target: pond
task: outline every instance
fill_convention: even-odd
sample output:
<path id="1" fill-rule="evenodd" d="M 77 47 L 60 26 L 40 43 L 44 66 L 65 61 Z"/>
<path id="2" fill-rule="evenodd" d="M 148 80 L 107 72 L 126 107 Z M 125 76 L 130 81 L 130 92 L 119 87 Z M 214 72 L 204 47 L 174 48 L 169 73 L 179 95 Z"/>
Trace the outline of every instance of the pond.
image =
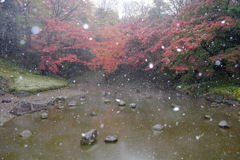
<path id="1" fill-rule="evenodd" d="M 77 96 L 67 98 L 65 102 L 52 106 L 46 111 L 37 112 L 18 117 L 7 123 L 0 130 L 1 134 L 0 141 L 0 159 L 23 160 L 29 159 L 34 160 L 56 159 L 83 160 L 148 160 L 155 159 L 160 160 L 191 159 L 240 159 L 240 124 L 240 119 L 238 115 L 239 108 L 220 104 L 213 104 L 203 99 L 199 99 L 177 92 L 177 91 L 146 88 L 139 86 L 103 86 L 99 84 L 91 89 L 85 89 L 86 98 L 80 98 Z M 95 143 L 89 146 L 80 146 L 81 134 L 92 129 L 97 129 L 99 134 Z M 116 135 L 118 139 L 117 143 L 105 143 L 104 140 L 109 135 Z M 26 139 L 21 138 L 19 135 L 24 130 L 29 130 L 34 134 Z M 223 129 L 218 126 L 221 120 L 225 120 L 230 124 L 230 129 Z M 152 129 L 155 124 L 162 124 L 165 128 L 159 132 Z M 126 106 L 119 106 L 115 99 L 120 99 L 126 102 Z M 48 119 L 41 119 L 39 115 L 43 112 L 48 112 Z M 77 105 L 73 107 L 68 107 L 68 102 L 76 101 Z M 136 109 L 129 108 L 130 103 L 136 103 Z M 208 120 L 204 118 L 205 114 L 212 117 Z M 173 108 L 171 104 L 177 104 L 179 108 Z M 64 109 L 58 109 L 58 105 L 63 105 Z M 106 98 L 111 103 L 105 103 Z M 97 115 L 91 116 L 94 111 Z"/>

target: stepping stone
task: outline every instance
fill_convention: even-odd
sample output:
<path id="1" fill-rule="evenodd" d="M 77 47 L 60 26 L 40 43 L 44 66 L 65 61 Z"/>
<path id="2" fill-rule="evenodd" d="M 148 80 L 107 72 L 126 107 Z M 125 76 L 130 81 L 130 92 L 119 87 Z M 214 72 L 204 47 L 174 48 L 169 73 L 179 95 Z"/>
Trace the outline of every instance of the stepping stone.
<path id="1" fill-rule="evenodd" d="M 118 137 L 115 135 L 110 135 L 106 137 L 105 140 L 106 143 L 110 143 L 117 142 L 118 141 Z"/>

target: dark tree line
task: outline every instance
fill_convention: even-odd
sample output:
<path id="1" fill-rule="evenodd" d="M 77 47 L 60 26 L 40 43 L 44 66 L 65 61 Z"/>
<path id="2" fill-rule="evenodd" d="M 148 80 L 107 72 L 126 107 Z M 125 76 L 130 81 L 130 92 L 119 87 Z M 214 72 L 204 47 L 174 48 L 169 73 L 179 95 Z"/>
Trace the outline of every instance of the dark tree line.
<path id="1" fill-rule="evenodd" d="M 3 57 L 11 56 L 12 53 L 17 51 L 19 49 L 15 48 L 17 47 L 18 39 L 20 39 L 16 36 L 18 36 L 17 31 L 18 33 L 17 22 L 17 9 L 15 5 L 13 0 L 7 0 L 7 1 L 0 3 L 0 14 L 1 18 L 0 23 L 0 56 L 5 56 Z"/>

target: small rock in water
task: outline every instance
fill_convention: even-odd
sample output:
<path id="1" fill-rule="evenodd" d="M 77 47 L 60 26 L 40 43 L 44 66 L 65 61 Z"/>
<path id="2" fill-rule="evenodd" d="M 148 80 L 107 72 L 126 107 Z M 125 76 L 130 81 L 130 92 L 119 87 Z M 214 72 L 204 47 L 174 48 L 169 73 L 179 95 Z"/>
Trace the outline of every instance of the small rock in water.
<path id="1" fill-rule="evenodd" d="M 41 113 L 41 119 L 47 119 L 48 117 L 48 113 L 44 112 L 45 113 Z"/>
<path id="2" fill-rule="evenodd" d="M 51 100 L 46 104 L 49 105 L 54 105 L 56 101 L 52 99 L 53 100 Z"/>
<path id="3" fill-rule="evenodd" d="M 138 89 L 136 89 L 136 93 L 140 93 L 141 91 Z"/>
<path id="4" fill-rule="evenodd" d="M 106 104 L 108 104 L 112 102 L 108 99 L 105 99 L 104 102 Z"/>
<path id="5" fill-rule="evenodd" d="M 23 139 L 25 139 L 31 136 L 32 136 L 32 135 L 31 131 L 27 130 L 25 130 L 21 132 L 20 135 Z"/>
<path id="6" fill-rule="evenodd" d="M 204 118 L 208 120 L 211 120 L 211 118 L 212 120 L 211 115 L 205 115 Z"/>
<path id="7" fill-rule="evenodd" d="M 173 111 L 179 111 L 181 107 L 181 106 L 173 104 L 171 106 L 173 109 Z"/>
<path id="8" fill-rule="evenodd" d="M 106 137 L 105 140 L 106 143 L 110 143 L 117 142 L 118 141 L 118 137 L 115 135 L 110 135 Z"/>
<path id="9" fill-rule="evenodd" d="M 172 109 L 173 108 L 177 108 L 175 107 L 181 108 L 181 106 L 175 104 L 171 104 Z"/>
<path id="10" fill-rule="evenodd" d="M 164 128 L 165 127 L 161 124 L 157 124 L 153 126 L 152 129 L 156 131 L 162 131 Z"/>
<path id="11" fill-rule="evenodd" d="M 81 98 L 84 99 L 86 98 L 86 94 L 83 94 L 79 95 L 80 100 Z"/>
<path id="12" fill-rule="evenodd" d="M 218 103 L 214 102 L 212 102 L 211 106 L 214 107 L 218 107 L 220 105 Z"/>
<path id="13" fill-rule="evenodd" d="M 230 128 L 229 124 L 224 120 L 219 123 L 219 127 L 227 129 Z"/>
<path id="14" fill-rule="evenodd" d="M 96 112 L 92 112 L 88 115 L 93 116 L 97 116 L 97 113 Z"/>
<path id="15" fill-rule="evenodd" d="M 4 91 L 0 91 L 0 96 L 2 96 L 8 93 Z"/>
<path id="16" fill-rule="evenodd" d="M 104 90 L 101 94 L 101 96 L 104 96 L 102 97 L 107 96 L 108 93 L 105 91 Z"/>
<path id="17" fill-rule="evenodd" d="M 148 94 L 146 94 L 145 97 L 147 99 L 152 99 L 152 95 Z"/>
<path id="18" fill-rule="evenodd" d="M 81 102 L 85 101 L 85 98 L 80 98 L 80 100 Z"/>
<path id="19" fill-rule="evenodd" d="M 123 101 L 121 99 L 118 103 L 119 106 L 125 106 L 127 104 Z"/>
<path id="20" fill-rule="evenodd" d="M 96 129 L 93 129 L 85 133 L 82 133 L 82 136 L 80 142 L 81 145 L 90 145 L 94 143 L 97 139 L 98 133 Z"/>
<path id="21" fill-rule="evenodd" d="M 58 109 L 64 109 L 64 105 L 59 104 Z"/>
<path id="22" fill-rule="evenodd" d="M 68 104 L 69 107 L 74 106 L 78 105 L 77 104 L 77 102 L 75 101 L 70 101 Z"/>
<path id="23" fill-rule="evenodd" d="M 131 103 L 130 106 L 130 108 L 136 108 L 136 103 Z"/>
<path id="24" fill-rule="evenodd" d="M 11 101 L 11 99 L 4 99 L 0 102 L 3 103 L 10 103 Z"/>
<path id="25" fill-rule="evenodd" d="M 62 103 L 61 102 L 65 101 L 65 98 L 60 96 L 61 97 L 57 97 L 56 100 L 56 102 Z"/>

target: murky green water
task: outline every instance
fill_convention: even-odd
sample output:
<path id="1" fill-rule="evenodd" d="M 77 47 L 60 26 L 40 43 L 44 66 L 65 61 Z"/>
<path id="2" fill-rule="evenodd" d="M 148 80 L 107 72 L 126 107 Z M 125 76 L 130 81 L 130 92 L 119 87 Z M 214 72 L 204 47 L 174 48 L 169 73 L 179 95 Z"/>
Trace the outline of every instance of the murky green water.
<path id="1" fill-rule="evenodd" d="M 152 90 L 147 92 L 141 89 L 141 93 L 136 93 L 136 89 L 130 87 L 116 88 L 101 87 L 96 86 L 96 89 L 89 90 L 84 101 L 78 101 L 78 105 L 74 108 L 57 109 L 57 105 L 48 110 L 49 118 L 45 120 L 40 119 L 40 112 L 26 115 L 16 118 L 0 128 L 0 155 L 1 159 L 12 160 L 56 160 L 60 159 L 73 160 L 148 160 L 152 159 L 161 160 L 165 160 L 192 159 L 196 160 L 219 159 L 240 159 L 240 119 L 237 114 L 239 108 L 221 105 L 217 107 L 212 107 L 210 102 L 175 93 L 171 91 Z M 98 140 L 94 145 L 86 147 L 80 146 L 81 133 L 91 130 L 96 128 L 99 132 Z M 103 141 L 107 135 L 117 135 L 119 139 L 117 143 L 111 144 L 107 144 Z M 33 136 L 27 139 L 22 139 L 18 134 L 25 129 L 27 129 L 33 132 Z M 152 126 L 159 123 L 165 125 L 165 129 L 160 133 L 157 133 L 152 130 Z M 230 129 L 222 129 L 217 126 L 222 119 L 228 121 L 231 127 Z M 123 100 L 128 104 L 124 107 L 119 107 L 115 101 L 116 97 Z M 171 107 L 172 103 L 182 106 L 179 111 L 174 111 Z M 137 109 L 130 109 L 129 104 L 133 102 L 137 104 Z M 212 120 L 210 121 L 203 118 L 207 114 L 212 115 Z M 102 91 L 106 91 L 110 93 L 107 97 L 102 97 Z M 108 104 L 103 103 L 105 98 L 110 99 L 112 103 Z M 88 116 L 92 111 L 96 112 L 97 116 Z M 153 98 L 146 98 L 146 94 L 150 94 Z M 70 101 L 77 98 L 73 97 Z"/>

